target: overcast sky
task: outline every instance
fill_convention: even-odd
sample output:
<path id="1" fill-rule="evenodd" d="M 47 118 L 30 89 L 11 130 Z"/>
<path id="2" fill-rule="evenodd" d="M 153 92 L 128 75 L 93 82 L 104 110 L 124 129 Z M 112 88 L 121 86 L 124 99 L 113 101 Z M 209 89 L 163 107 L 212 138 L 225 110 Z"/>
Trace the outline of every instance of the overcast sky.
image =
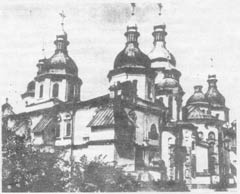
<path id="1" fill-rule="evenodd" d="M 53 43 L 60 28 L 60 19 L 59 13 L 63 9 L 66 15 L 65 27 L 70 43 L 68 48 L 69 54 L 77 64 L 79 71 L 79 76 L 83 81 L 81 96 L 84 100 L 108 93 L 108 85 L 107 74 L 113 67 L 113 63 L 116 56 L 124 47 L 125 43 L 124 33 L 126 29 L 126 25 L 130 17 L 130 4 L 125 1 L 121 3 L 106 2 L 102 3 L 91 1 L 87 4 L 76 0 L 57 0 L 47 1 L 13 0 L 11 1 L 1 1 L 0 12 L 0 59 L 1 67 L 0 84 L 1 102 L 4 103 L 6 96 L 14 107 L 15 112 L 19 112 L 23 109 L 20 94 L 24 93 L 27 85 L 36 75 L 37 69 L 36 64 L 42 56 L 41 50 L 44 41 L 46 57 L 50 57 L 54 52 L 55 47 Z M 239 76 L 240 56 L 240 1 L 236 0 L 170 0 L 160 1 L 163 5 L 163 19 L 167 26 L 167 47 L 173 54 L 177 61 L 177 68 L 182 72 L 181 84 L 185 92 L 184 103 L 193 92 L 193 85 L 203 85 L 204 93 L 207 89 L 207 76 L 214 73 L 217 75 L 219 91 L 226 97 L 226 105 L 231 109 L 230 120 L 236 119 L 240 112 L 239 107 L 239 86 L 240 80 Z M 153 25 L 159 23 L 158 8 L 155 2 L 149 1 L 136 4 L 136 17 L 140 34 L 139 43 L 142 51 L 148 54 L 152 48 L 153 36 L 152 38 Z M 209 59 L 213 57 L 213 62 Z"/>

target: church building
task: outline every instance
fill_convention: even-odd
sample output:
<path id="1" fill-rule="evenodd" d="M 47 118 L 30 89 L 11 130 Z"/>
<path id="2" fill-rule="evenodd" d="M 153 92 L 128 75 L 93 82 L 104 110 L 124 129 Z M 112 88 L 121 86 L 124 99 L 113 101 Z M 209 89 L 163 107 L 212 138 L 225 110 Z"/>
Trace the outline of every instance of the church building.
<path id="1" fill-rule="evenodd" d="M 124 170 L 135 175 L 140 179 L 145 180 L 145 175 L 155 180 L 170 180 L 185 181 L 189 188 L 204 188 L 222 181 L 223 177 L 228 184 L 235 184 L 235 178 L 234 170 L 236 166 L 230 155 L 236 155 L 236 128 L 234 124 L 229 125 L 229 109 L 226 105 L 224 97 L 217 88 L 217 75 L 209 75 L 206 81 L 208 85 L 206 94 L 202 90 L 202 85 L 195 86 L 192 96 L 183 104 L 184 88 L 181 84 L 181 73 L 177 67 L 177 62 L 173 54 L 167 48 L 165 38 L 167 34 L 166 25 L 162 20 L 160 3 L 159 21 L 152 29 L 153 40 L 152 50 L 147 54 L 143 53 L 138 38 L 140 34 L 136 21 L 135 4 L 132 4 L 132 13 L 124 34 L 126 41 L 123 45 L 123 49 L 118 53 L 107 76 L 109 83 L 109 91 L 106 95 L 94 97 L 88 100 L 81 100 L 81 87 L 84 82 L 77 74 L 81 68 L 81 64 L 77 65 L 71 57 L 68 48 L 70 44 L 67 32 L 65 32 L 63 21 L 61 33 L 57 35 L 54 43 L 56 47 L 52 56 L 48 58 L 44 57 L 38 61 L 36 76 L 29 80 L 26 90 L 21 96 L 26 105 L 21 113 L 15 114 L 11 105 L 7 101 L 2 107 L 3 122 L 8 130 L 12 130 L 19 134 L 31 135 L 31 141 L 34 145 L 48 148 L 61 147 L 65 149 L 74 160 L 78 160 L 81 156 L 86 155 L 89 160 L 101 154 L 106 156 L 105 160 L 125 166 Z"/>

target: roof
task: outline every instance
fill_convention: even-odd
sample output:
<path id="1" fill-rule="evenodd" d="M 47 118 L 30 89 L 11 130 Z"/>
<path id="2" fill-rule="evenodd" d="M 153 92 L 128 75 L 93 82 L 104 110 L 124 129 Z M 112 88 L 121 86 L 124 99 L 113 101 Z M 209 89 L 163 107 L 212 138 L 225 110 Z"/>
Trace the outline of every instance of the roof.
<path id="1" fill-rule="evenodd" d="M 87 127 L 91 127 L 104 126 L 110 126 L 115 124 L 114 118 L 114 114 L 113 107 L 112 105 L 109 105 L 104 107 L 100 107 L 96 110 L 96 114 L 93 117 L 91 121 L 88 123 Z"/>
<path id="2" fill-rule="evenodd" d="M 202 86 L 198 85 L 196 86 L 194 86 L 194 94 L 188 99 L 186 104 L 201 104 L 208 105 L 208 102 L 206 98 L 205 97 L 204 93 L 202 91 Z"/>
<path id="3" fill-rule="evenodd" d="M 39 133 L 51 126 L 52 126 L 54 122 L 53 121 L 53 117 L 49 115 L 45 115 L 34 128 L 33 131 L 35 133 Z"/>
<path id="4" fill-rule="evenodd" d="M 200 108 L 196 106 L 190 106 L 192 105 L 188 106 L 188 112 L 187 119 L 213 119 L 212 115 L 208 114 L 209 113 L 204 113 Z"/>
<path id="5" fill-rule="evenodd" d="M 114 69 L 117 69 L 125 67 L 132 67 L 149 68 L 151 63 L 150 60 L 147 55 L 142 52 L 139 48 L 132 43 L 129 44 L 119 53 L 115 59 L 114 64 Z"/>
<path id="6" fill-rule="evenodd" d="M 17 131 L 21 129 L 26 127 L 26 122 L 24 121 L 20 121 L 18 122 L 17 122 L 15 126 L 14 126 L 12 130 L 15 131 Z"/>

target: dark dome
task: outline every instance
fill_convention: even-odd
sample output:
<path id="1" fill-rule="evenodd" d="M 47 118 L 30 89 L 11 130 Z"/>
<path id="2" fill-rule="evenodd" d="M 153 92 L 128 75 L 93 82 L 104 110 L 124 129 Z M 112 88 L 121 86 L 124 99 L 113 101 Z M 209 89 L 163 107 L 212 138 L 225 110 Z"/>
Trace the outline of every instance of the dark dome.
<path id="1" fill-rule="evenodd" d="M 223 95 L 218 91 L 216 81 L 217 83 L 216 75 L 209 75 L 208 78 L 209 87 L 207 92 L 206 92 L 205 96 L 208 102 L 214 107 L 224 107 L 225 105 L 225 99 Z"/>
<path id="2" fill-rule="evenodd" d="M 145 54 L 137 47 L 136 47 L 132 44 L 128 44 L 125 48 L 125 49 L 120 52 L 115 59 L 114 64 L 114 69 L 117 69 L 125 67 L 134 67 L 145 68 L 149 68 L 151 63 L 149 57 Z"/>
<path id="3" fill-rule="evenodd" d="M 27 87 L 27 91 L 34 91 L 35 89 L 35 81 L 32 81 L 28 83 Z"/>
<path id="4" fill-rule="evenodd" d="M 225 99 L 221 93 L 215 88 L 210 88 L 205 95 L 205 96 L 207 100 L 212 106 L 216 107 L 220 107 L 225 106 Z"/>
<path id="5" fill-rule="evenodd" d="M 68 56 L 69 55 L 63 52 L 59 52 L 57 53 L 56 53 L 51 57 L 46 61 L 48 61 L 48 65 L 52 68 L 61 69 L 63 68 L 67 70 L 66 71 L 67 73 L 76 74 L 78 73 L 78 69 L 75 63 L 72 58 Z"/>
<path id="6" fill-rule="evenodd" d="M 208 104 L 208 102 L 206 98 L 205 97 L 204 93 L 202 91 L 202 86 L 195 86 L 194 89 L 195 91 L 193 95 L 187 100 L 187 104 L 189 105 L 190 104 Z"/>

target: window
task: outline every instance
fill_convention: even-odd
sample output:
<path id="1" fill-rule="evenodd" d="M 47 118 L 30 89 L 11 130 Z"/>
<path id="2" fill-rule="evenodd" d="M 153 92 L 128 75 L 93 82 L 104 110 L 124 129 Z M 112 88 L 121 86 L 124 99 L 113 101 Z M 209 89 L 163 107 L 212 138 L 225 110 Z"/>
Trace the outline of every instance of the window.
<path id="1" fill-rule="evenodd" d="M 192 141 L 192 150 L 195 150 L 195 143 L 196 142 Z"/>
<path id="2" fill-rule="evenodd" d="M 72 100 L 74 97 L 74 85 L 70 84 L 69 87 L 68 96 L 68 100 Z"/>
<path id="3" fill-rule="evenodd" d="M 60 125 L 57 125 L 55 129 L 55 134 L 56 138 L 59 138 L 60 136 Z"/>
<path id="4" fill-rule="evenodd" d="M 54 97 L 58 97 L 59 91 L 59 84 L 55 83 L 53 86 L 52 95 Z"/>
<path id="5" fill-rule="evenodd" d="M 156 140 L 158 140 L 158 135 L 157 131 L 156 126 L 157 125 L 153 124 L 151 126 L 150 132 L 148 133 L 149 139 Z"/>
<path id="6" fill-rule="evenodd" d="M 42 98 L 43 96 L 43 85 L 40 86 L 40 90 L 39 97 Z"/>
<path id="7" fill-rule="evenodd" d="M 215 139 L 215 135 L 214 132 L 209 132 L 208 137 L 209 140 L 214 140 Z"/>
<path id="8" fill-rule="evenodd" d="M 67 123 L 66 130 L 66 136 L 70 136 L 71 134 L 71 123 Z"/>
<path id="9" fill-rule="evenodd" d="M 204 136 L 203 137 L 203 132 L 198 132 L 198 138 L 201 140 L 203 140 Z"/>

